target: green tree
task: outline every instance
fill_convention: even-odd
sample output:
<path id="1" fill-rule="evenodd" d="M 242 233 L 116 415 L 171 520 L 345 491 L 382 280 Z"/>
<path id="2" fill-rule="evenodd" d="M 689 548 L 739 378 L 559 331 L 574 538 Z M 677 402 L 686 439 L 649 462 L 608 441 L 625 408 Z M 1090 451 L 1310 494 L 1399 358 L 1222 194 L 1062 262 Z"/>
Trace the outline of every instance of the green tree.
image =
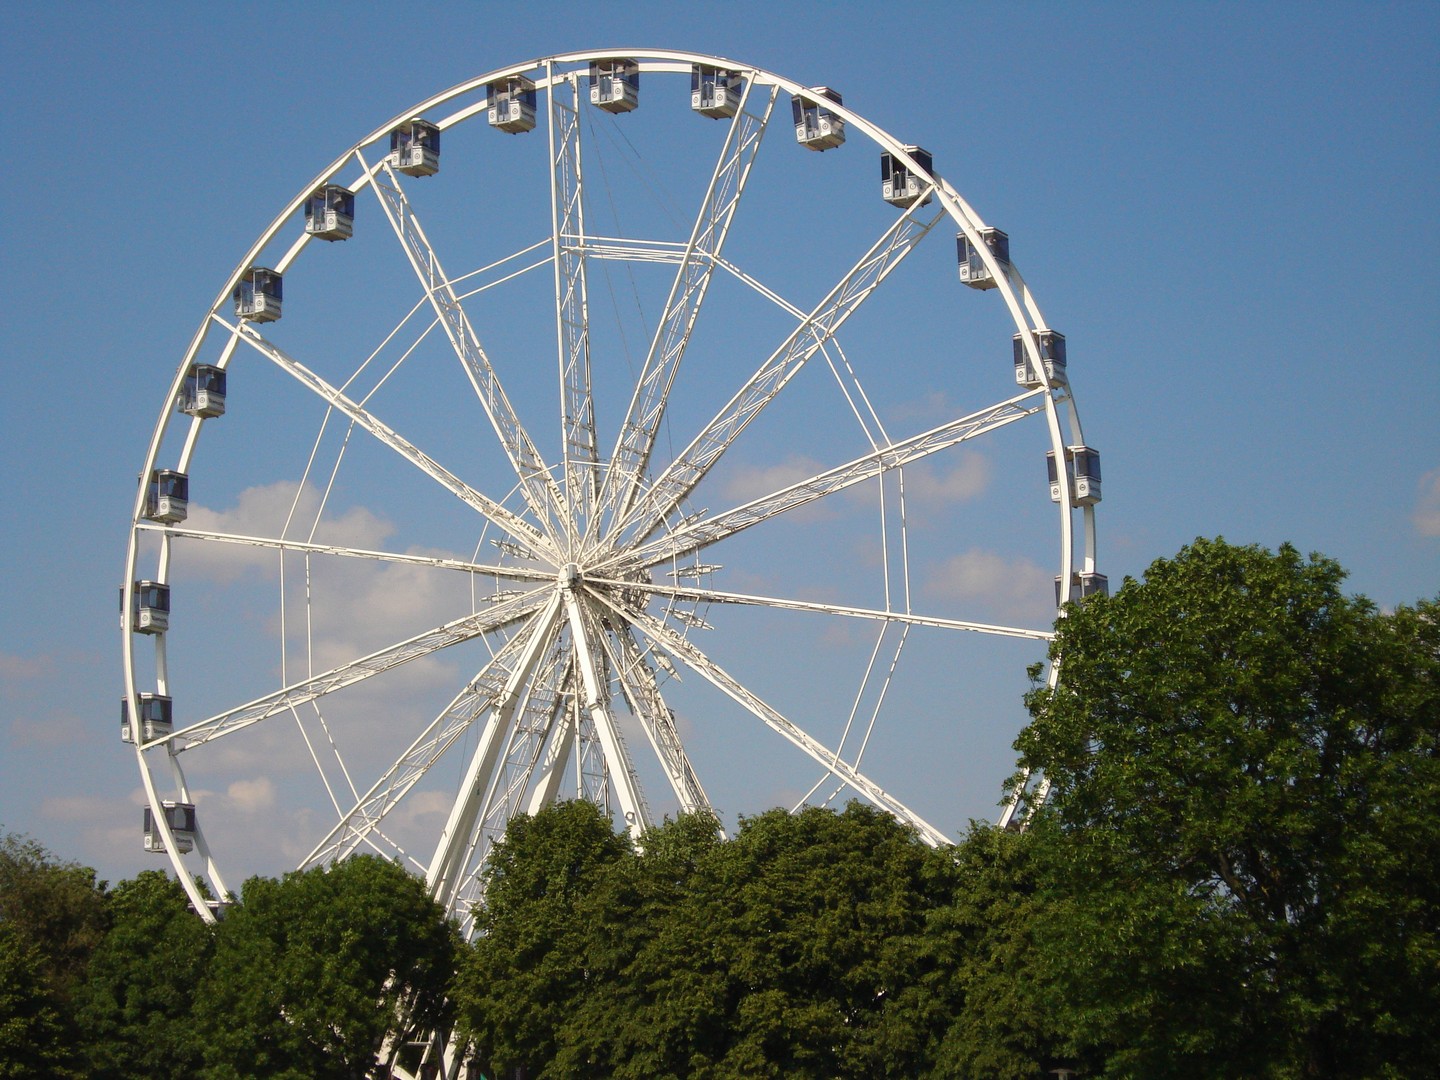
<path id="1" fill-rule="evenodd" d="M 97 1080 L 123 1080 L 139 1076 L 178 1080 L 195 1076 L 200 1064 L 199 1046 L 194 1036 L 194 1011 L 197 989 L 206 974 L 213 944 L 212 931 L 192 909 L 182 885 L 162 871 L 151 870 L 119 884 L 108 897 L 111 928 L 91 957 L 87 980 L 78 994 L 78 1020 L 89 1076 Z"/>
<path id="2" fill-rule="evenodd" d="M 534 816 L 520 815 L 510 822 L 503 840 L 494 850 L 487 878 L 486 905 L 477 922 L 478 936 L 461 967 L 455 988 L 461 1028 L 489 1075 L 509 1075 L 525 1069 L 532 1078 L 548 1075 L 543 1068 L 559 1054 L 559 1031 L 593 984 L 584 953 L 586 934 L 577 908 L 611 864 L 634 855 L 628 839 L 616 834 L 610 822 L 593 804 L 581 800 L 557 804 Z"/>
<path id="3" fill-rule="evenodd" d="M 53 991 L 47 983 L 44 957 L 12 922 L 0 919 L 0 1078 L 64 1077 L 81 1075 L 69 1069 L 72 1060 L 68 1028 Z"/>
<path id="4" fill-rule="evenodd" d="M 106 884 L 97 880 L 94 870 L 76 863 L 60 861 L 35 840 L 7 832 L 0 840 L 0 922 L 8 923 L 39 951 L 42 977 L 60 1005 L 68 1009 L 77 986 L 83 981 L 90 956 L 106 932 Z"/>
<path id="5" fill-rule="evenodd" d="M 328 868 L 293 872 L 280 879 L 252 878 L 244 884 L 241 903 L 232 907 L 217 928 L 215 954 L 197 998 L 197 1027 L 202 1040 L 205 1067 L 199 1075 L 213 1080 L 268 1076 L 289 1080 L 360 1077 L 369 1073 L 401 1009 L 422 1029 L 443 1028 L 448 1022 L 446 992 L 455 961 L 455 932 L 420 881 L 395 864 L 372 856 L 355 856 Z"/>
<path id="6" fill-rule="evenodd" d="M 77 988 L 83 982 L 90 957 L 106 930 L 105 886 L 91 869 L 57 859 L 37 841 L 7 832 L 0 841 L 0 986 L 0 1061 L 43 1064 L 39 1074 L 62 1077 L 79 1074 L 70 1071 L 78 1038 L 74 1022 L 74 1000 Z M 31 1075 L 35 1072 L 5 1074 L 0 1064 L 0 1075 Z"/>
<path id="7" fill-rule="evenodd" d="M 522 1066 L 531 1078 L 601 1075 L 618 1077 L 918 1076 L 944 1029 L 945 1018 L 912 990 L 925 959 L 924 932 L 929 909 L 946 895 L 949 853 L 933 851 L 887 814 L 854 804 L 841 813 L 809 808 L 795 816 L 778 810 L 744 820 L 735 839 L 722 843 L 711 815 L 687 815 L 647 832 L 636 852 L 587 804 L 570 804 L 513 822 L 494 864 L 480 938 L 458 995 L 491 1075 L 511 1075 Z"/>
<path id="8" fill-rule="evenodd" d="M 1034 720 L 1017 742 L 1025 766 L 1043 770 L 1053 786 L 1042 824 L 1063 834 L 1053 902 L 1035 925 L 1064 994 L 1054 1004 L 1077 1038 L 1089 1038 L 1108 1076 L 1414 1076 L 1432 1070 L 1440 1050 L 1433 1017 L 1440 1014 L 1440 881 L 1440 770 L 1440 635 L 1433 601 L 1387 614 L 1341 591 L 1342 568 L 1326 558 L 1199 540 L 1107 598 L 1096 596 L 1066 610 L 1051 648 L 1064 673 L 1059 687 L 1033 690 L 1027 702 Z"/>

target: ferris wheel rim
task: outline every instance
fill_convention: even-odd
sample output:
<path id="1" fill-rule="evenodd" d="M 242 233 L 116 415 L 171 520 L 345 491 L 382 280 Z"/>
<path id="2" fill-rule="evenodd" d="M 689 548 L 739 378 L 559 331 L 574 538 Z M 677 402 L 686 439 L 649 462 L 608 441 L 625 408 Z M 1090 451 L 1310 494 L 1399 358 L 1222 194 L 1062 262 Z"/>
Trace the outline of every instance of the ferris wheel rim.
<path id="1" fill-rule="evenodd" d="M 499 79 L 544 70 L 550 74 L 536 86 L 552 87 L 554 67 L 622 57 L 636 60 L 641 72 L 682 73 L 697 64 L 737 71 L 750 83 L 773 87 L 773 94 L 785 93 L 818 102 L 814 89 L 769 71 L 722 57 L 699 53 L 648 49 L 610 49 L 565 53 L 495 69 L 425 99 L 357 142 L 300 190 L 249 249 L 202 320 L 180 364 L 151 440 L 142 478 L 158 468 L 161 447 L 174 414 L 171 404 L 236 285 L 258 257 L 274 243 L 312 192 L 337 178 L 349 165 L 360 162 L 363 170 L 355 188 L 374 182 L 383 162 L 365 167 L 362 152 L 384 138 L 397 125 L 480 90 Z M 875 145 L 901 159 L 926 178 L 946 217 L 973 240 L 986 225 L 946 179 L 920 166 L 910 147 L 846 106 L 827 100 L 826 105 Z M 139 686 L 135 671 L 135 634 L 127 626 L 142 534 L 152 529 L 143 514 L 145 494 L 143 481 L 132 511 L 121 607 L 127 624 L 122 632 L 127 701 L 136 702 Z M 979 244 L 983 257 L 990 262 L 996 285 L 1015 325 L 1031 332 L 1047 328 L 1034 297 L 1013 264 L 1001 268 L 987 248 Z M 1067 428 L 1071 439 L 1079 439 L 1079 416 L 1069 389 L 1058 403 L 1030 333 L 1021 335 L 1041 379 L 1049 440 L 1056 453 L 1064 452 Z M 1060 506 L 1062 575 L 1074 569 L 1076 545 L 1068 489 Z M 135 740 L 148 803 L 157 810 L 163 802 L 152 767 L 155 745 Z M 182 471 L 189 466 L 203 423 L 192 417 L 178 466 Z M 475 116 L 482 108 L 473 104 L 441 118 L 436 124 L 443 130 Z M 313 239 L 302 234 L 275 264 L 282 272 Z M 187 874 L 165 823 L 160 830 L 172 841 L 165 846 L 183 882 Z M 188 789 L 175 755 L 168 754 L 173 781 L 182 796 Z M 1094 560 L 1093 519 L 1087 514 L 1086 559 Z M 167 582 L 169 550 L 166 543 L 156 581 Z M 166 682 L 163 642 L 157 642 L 160 687 Z M 219 883 L 219 871 L 206 851 L 201 851 L 209 873 Z M 241 340 L 237 332 L 226 346 L 226 359 Z M 1069 413 L 1063 423 L 1058 408 L 1062 401 Z"/>

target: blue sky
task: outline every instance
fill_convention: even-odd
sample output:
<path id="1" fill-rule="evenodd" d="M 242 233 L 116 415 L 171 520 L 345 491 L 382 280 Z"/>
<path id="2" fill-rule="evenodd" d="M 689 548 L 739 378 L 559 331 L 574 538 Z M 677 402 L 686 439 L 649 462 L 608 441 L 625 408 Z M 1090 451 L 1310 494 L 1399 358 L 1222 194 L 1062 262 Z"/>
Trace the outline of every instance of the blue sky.
<path id="1" fill-rule="evenodd" d="M 1199 534 L 1325 552 L 1349 568 L 1352 588 L 1387 606 L 1440 592 L 1440 378 L 1430 345 L 1440 334 L 1434 237 L 1440 169 L 1440 13 L 1430 4 L 655 5 L 343 4 L 221 9 L 200 5 L 19 4 L 0 11 L 0 77 L 11 150 L 3 177 L 6 315 L 0 378 L 5 474 L 13 487 L 2 518 L 11 599 L 0 611 L 0 822 L 119 879 L 155 863 L 117 840 L 116 821 L 138 835 L 135 762 L 113 731 L 122 677 L 114 612 L 136 475 L 171 378 L 198 323 L 246 248 L 305 182 L 353 142 L 414 102 L 492 68 L 571 50 L 659 47 L 713 53 L 844 92 L 846 104 L 903 139 L 920 143 L 979 215 L 1009 232 L 1014 257 L 1054 327 L 1065 331 L 1087 438 L 1104 456 L 1099 565 L 1115 584 Z M 958 798 L 948 824 L 992 813 L 1006 761 L 985 760 L 997 786 Z M 263 432 L 225 445 L 235 462 L 264 458 Z M 400 531 L 377 497 L 352 506 Z M 1035 500 L 1020 488 L 989 492 L 997 505 Z M 250 762 L 231 783 L 262 783 Z M 472 176 L 483 212 L 489 177 Z M 819 189 L 797 186 L 792 198 L 817 201 Z M 227 651 L 223 635 L 194 648 Z"/>

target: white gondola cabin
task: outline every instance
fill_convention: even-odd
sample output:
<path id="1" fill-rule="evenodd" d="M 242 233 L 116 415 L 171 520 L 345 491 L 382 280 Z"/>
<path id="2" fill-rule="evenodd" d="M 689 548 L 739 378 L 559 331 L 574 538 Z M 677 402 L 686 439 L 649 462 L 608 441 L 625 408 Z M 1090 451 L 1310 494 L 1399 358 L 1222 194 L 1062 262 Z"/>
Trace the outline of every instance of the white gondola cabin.
<path id="1" fill-rule="evenodd" d="M 170 589 L 168 585 L 149 581 L 135 581 L 132 588 L 132 607 L 130 625 L 131 631 L 148 634 L 158 634 L 168 630 L 170 611 Z M 122 617 L 124 593 L 121 589 Z"/>
<path id="2" fill-rule="evenodd" d="M 414 118 L 393 129 L 390 135 L 390 151 L 386 159 L 392 167 L 408 175 L 419 177 L 433 175 L 439 171 L 440 141 L 440 131 L 437 126 L 419 118 Z"/>
<path id="3" fill-rule="evenodd" d="M 1073 573 L 1068 597 L 1062 595 L 1062 578 L 1057 575 L 1054 580 L 1056 603 L 1058 607 L 1064 601 L 1075 602 L 1094 595 L 1109 596 L 1108 579 L 1106 575 L 1091 571 Z"/>
<path id="4" fill-rule="evenodd" d="M 139 694 L 138 723 L 132 726 L 128 699 L 121 698 L 121 737 L 123 742 L 132 744 L 136 742 L 144 743 L 169 735 L 173 729 L 172 718 L 172 702 L 170 697 L 153 693 L 143 692 Z"/>
<path id="5" fill-rule="evenodd" d="M 1066 365 L 1066 347 L 1064 335 L 1052 330 L 1039 330 L 1034 332 L 1035 343 L 1040 356 L 1044 371 L 1050 385 L 1063 385 L 1067 382 Z M 1017 333 L 1013 338 L 1013 351 L 1015 378 L 1018 385 L 1028 388 L 1035 388 L 1044 384 L 1031 360 L 1022 335 Z"/>
<path id="6" fill-rule="evenodd" d="M 281 317 L 283 300 L 283 276 L 274 270 L 263 267 L 252 267 L 243 273 L 233 292 L 236 317 L 254 322 L 263 323 L 277 320 Z"/>
<path id="7" fill-rule="evenodd" d="M 898 207 L 907 208 L 918 202 L 929 186 L 928 174 L 932 172 L 933 165 L 931 153 L 917 146 L 905 146 L 905 151 L 926 175 L 917 174 L 902 161 L 886 151 L 881 154 L 881 192 L 884 200 Z M 926 193 L 922 205 L 929 204 L 930 196 Z"/>
<path id="8" fill-rule="evenodd" d="M 188 474 L 170 470 L 153 470 L 148 484 L 144 517 L 150 520 L 166 524 L 173 524 L 186 520 L 188 509 Z"/>
<path id="9" fill-rule="evenodd" d="M 981 250 L 963 232 L 957 235 L 957 250 L 960 281 L 969 287 L 983 290 L 996 287 L 997 283 L 983 257 Z M 979 231 L 980 242 L 990 251 L 998 264 L 1002 273 L 1008 271 L 1010 264 L 1008 237 L 1004 232 L 994 228 L 986 228 Z"/>
<path id="10" fill-rule="evenodd" d="M 162 804 L 164 817 L 169 826 L 177 851 L 183 854 L 193 850 L 197 830 L 195 804 L 164 800 Z M 164 834 L 152 815 L 152 810 L 148 806 L 144 811 L 144 848 L 147 852 L 162 853 L 166 851 Z"/>
<path id="11" fill-rule="evenodd" d="M 184 380 L 177 405 L 180 412 L 197 417 L 212 418 L 224 415 L 227 382 L 225 370 L 212 365 L 192 364 Z"/>
<path id="12" fill-rule="evenodd" d="M 487 115 L 489 125 L 508 133 L 521 133 L 533 130 L 536 125 L 536 91 L 534 82 L 524 75 L 514 75 L 488 84 Z"/>
<path id="13" fill-rule="evenodd" d="M 638 106 L 639 70 L 637 63 L 630 58 L 612 58 L 591 61 L 588 73 L 589 97 L 591 103 L 609 112 L 618 113 L 631 111 Z"/>
<path id="14" fill-rule="evenodd" d="M 1091 506 L 1101 501 L 1101 472 L 1099 453 L 1086 445 L 1066 447 L 1065 451 L 1066 471 L 1069 481 L 1073 506 Z M 1052 502 L 1059 502 L 1062 497 L 1054 451 L 1049 451 L 1046 455 Z"/>
<path id="15" fill-rule="evenodd" d="M 304 209 L 306 234 L 328 241 L 342 241 L 353 237 L 355 203 L 355 193 L 342 185 L 326 185 L 313 192 L 307 200 Z"/>
<path id="16" fill-rule="evenodd" d="M 692 65 L 691 80 L 691 106 L 694 111 L 711 118 L 726 118 L 735 116 L 739 108 L 743 78 L 738 72 L 702 65 Z"/>
<path id="17" fill-rule="evenodd" d="M 797 141 L 808 149 L 822 151 L 842 145 L 845 140 L 844 120 L 821 102 L 826 99 L 838 105 L 844 104 L 840 92 L 824 86 L 811 88 L 811 93 L 821 100 L 813 100 L 796 96 L 792 97 L 792 113 Z"/>

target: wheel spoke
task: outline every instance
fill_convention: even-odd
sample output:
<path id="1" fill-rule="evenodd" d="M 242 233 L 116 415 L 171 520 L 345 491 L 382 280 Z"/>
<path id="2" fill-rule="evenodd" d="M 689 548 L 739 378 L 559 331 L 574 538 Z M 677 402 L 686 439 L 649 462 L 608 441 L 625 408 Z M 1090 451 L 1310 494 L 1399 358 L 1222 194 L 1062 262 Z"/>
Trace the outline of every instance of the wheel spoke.
<path id="1" fill-rule="evenodd" d="M 510 626 L 532 612 L 544 599 L 547 590 L 541 588 L 497 604 L 485 612 L 466 616 L 351 662 L 287 686 L 270 694 L 175 731 L 145 746 L 169 744 L 175 753 L 184 752 L 382 673 L 412 660 L 431 655 L 445 648 Z"/>
<path id="2" fill-rule="evenodd" d="M 587 292 L 578 75 L 571 73 L 565 80 L 557 80 L 552 73 L 547 90 L 549 113 L 551 211 L 557 338 L 560 370 L 563 470 L 569 513 L 565 516 L 567 551 L 573 558 L 575 547 L 595 505 L 598 484 L 597 451 L 590 367 L 589 313 Z M 562 82 L 569 87 L 570 101 L 562 100 L 556 85 Z"/>
<path id="3" fill-rule="evenodd" d="M 521 655 L 492 707 L 483 732 L 468 767 L 457 799 L 441 834 L 427 873 L 427 881 L 437 902 L 449 908 L 462 882 L 464 866 L 471 850 L 476 823 L 494 779 L 496 764 L 502 750 L 508 741 L 516 710 L 541 659 L 551 645 L 562 615 L 559 595 L 552 590 L 541 615 L 537 620 Z"/>
<path id="4" fill-rule="evenodd" d="M 235 327 L 216 316 L 216 321 L 229 327 L 235 334 L 334 408 L 366 430 L 522 544 L 555 553 L 548 540 L 523 518 L 477 491 L 428 456 L 368 411 L 266 339 L 247 322 Z"/>
<path id="5" fill-rule="evenodd" d="M 573 589 L 565 589 L 564 593 L 566 612 L 576 656 L 576 664 L 584 694 L 584 706 L 602 746 L 610 780 L 614 787 L 627 828 L 635 836 L 650 826 L 650 817 L 641 792 L 632 761 L 610 707 L 608 686 L 600 666 L 599 644 L 601 633 L 593 620 L 587 617 Z"/>
<path id="6" fill-rule="evenodd" d="M 763 607 L 779 610 L 809 612 L 912 626 L 964 631 L 1008 637 L 1047 641 L 1053 638 L 1053 631 L 992 624 L 915 613 L 864 608 L 850 605 L 816 602 L 640 581 L 613 581 L 602 579 L 590 579 L 596 585 L 634 590 L 681 601 Z"/>
<path id="7" fill-rule="evenodd" d="M 634 503 L 663 419 L 666 401 L 698 317 L 703 300 L 769 120 L 779 88 L 771 87 L 755 113 L 749 108 L 753 82 L 747 81 L 744 96 L 731 124 L 692 231 L 620 432 L 601 499 L 600 516 L 614 506 L 616 520 L 623 519 Z"/>
<path id="8" fill-rule="evenodd" d="M 523 581 L 553 581 L 553 573 L 529 567 L 477 563 L 463 560 L 406 553 L 353 548 L 337 545 L 209 531 L 177 525 L 165 525 L 143 522 L 136 527 L 143 531 L 164 533 L 171 537 L 226 544 L 349 558 L 373 560 L 388 563 L 414 565 L 475 575 Z"/>
<path id="9" fill-rule="evenodd" d="M 765 724 L 878 807 L 889 812 L 902 821 L 913 826 L 928 843 L 939 846 L 951 843 L 948 837 L 844 761 L 745 687 L 711 660 L 691 642 L 645 612 L 627 611 L 602 596 L 602 600 L 618 615 L 630 622 L 673 657 L 680 660 Z"/>
<path id="10" fill-rule="evenodd" d="M 519 480 L 531 512 L 544 528 L 559 528 L 564 517 L 563 502 L 552 475 L 518 418 L 458 298 L 453 283 L 446 276 L 393 170 L 385 163 L 372 184 L 387 217 L 448 336 Z"/>
<path id="11" fill-rule="evenodd" d="M 1045 390 L 1034 390 L 855 459 L 837 467 L 730 510 L 682 523 L 664 536 L 626 552 L 603 566 L 602 571 L 613 571 L 618 568 L 639 569 L 681 559 L 738 532 L 852 486 L 1045 410 Z"/>
<path id="12" fill-rule="evenodd" d="M 661 695 L 656 675 L 630 628 L 622 625 L 613 635 L 620 645 L 620 655 L 611 658 L 631 711 L 640 720 L 655 753 L 677 798 L 682 814 L 710 808 L 710 803 L 688 758 L 676 727 L 673 713 Z"/>
<path id="13" fill-rule="evenodd" d="M 652 487 L 613 531 L 615 537 L 638 524 L 637 536 L 653 533 L 704 477 L 749 423 L 773 400 L 816 351 L 823 347 L 944 214 L 938 210 L 922 222 L 918 203 L 902 214 L 848 273 L 829 292 L 683 452 L 660 475 Z"/>
<path id="14" fill-rule="evenodd" d="M 534 631 L 534 620 L 530 626 L 523 627 L 427 727 L 302 862 L 302 866 L 327 864 L 352 852 L 369 832 L 378 828 L 386 816 L 428 772 L 431 768 L 500 696 L 512 671 L 511 665 Z"/>

